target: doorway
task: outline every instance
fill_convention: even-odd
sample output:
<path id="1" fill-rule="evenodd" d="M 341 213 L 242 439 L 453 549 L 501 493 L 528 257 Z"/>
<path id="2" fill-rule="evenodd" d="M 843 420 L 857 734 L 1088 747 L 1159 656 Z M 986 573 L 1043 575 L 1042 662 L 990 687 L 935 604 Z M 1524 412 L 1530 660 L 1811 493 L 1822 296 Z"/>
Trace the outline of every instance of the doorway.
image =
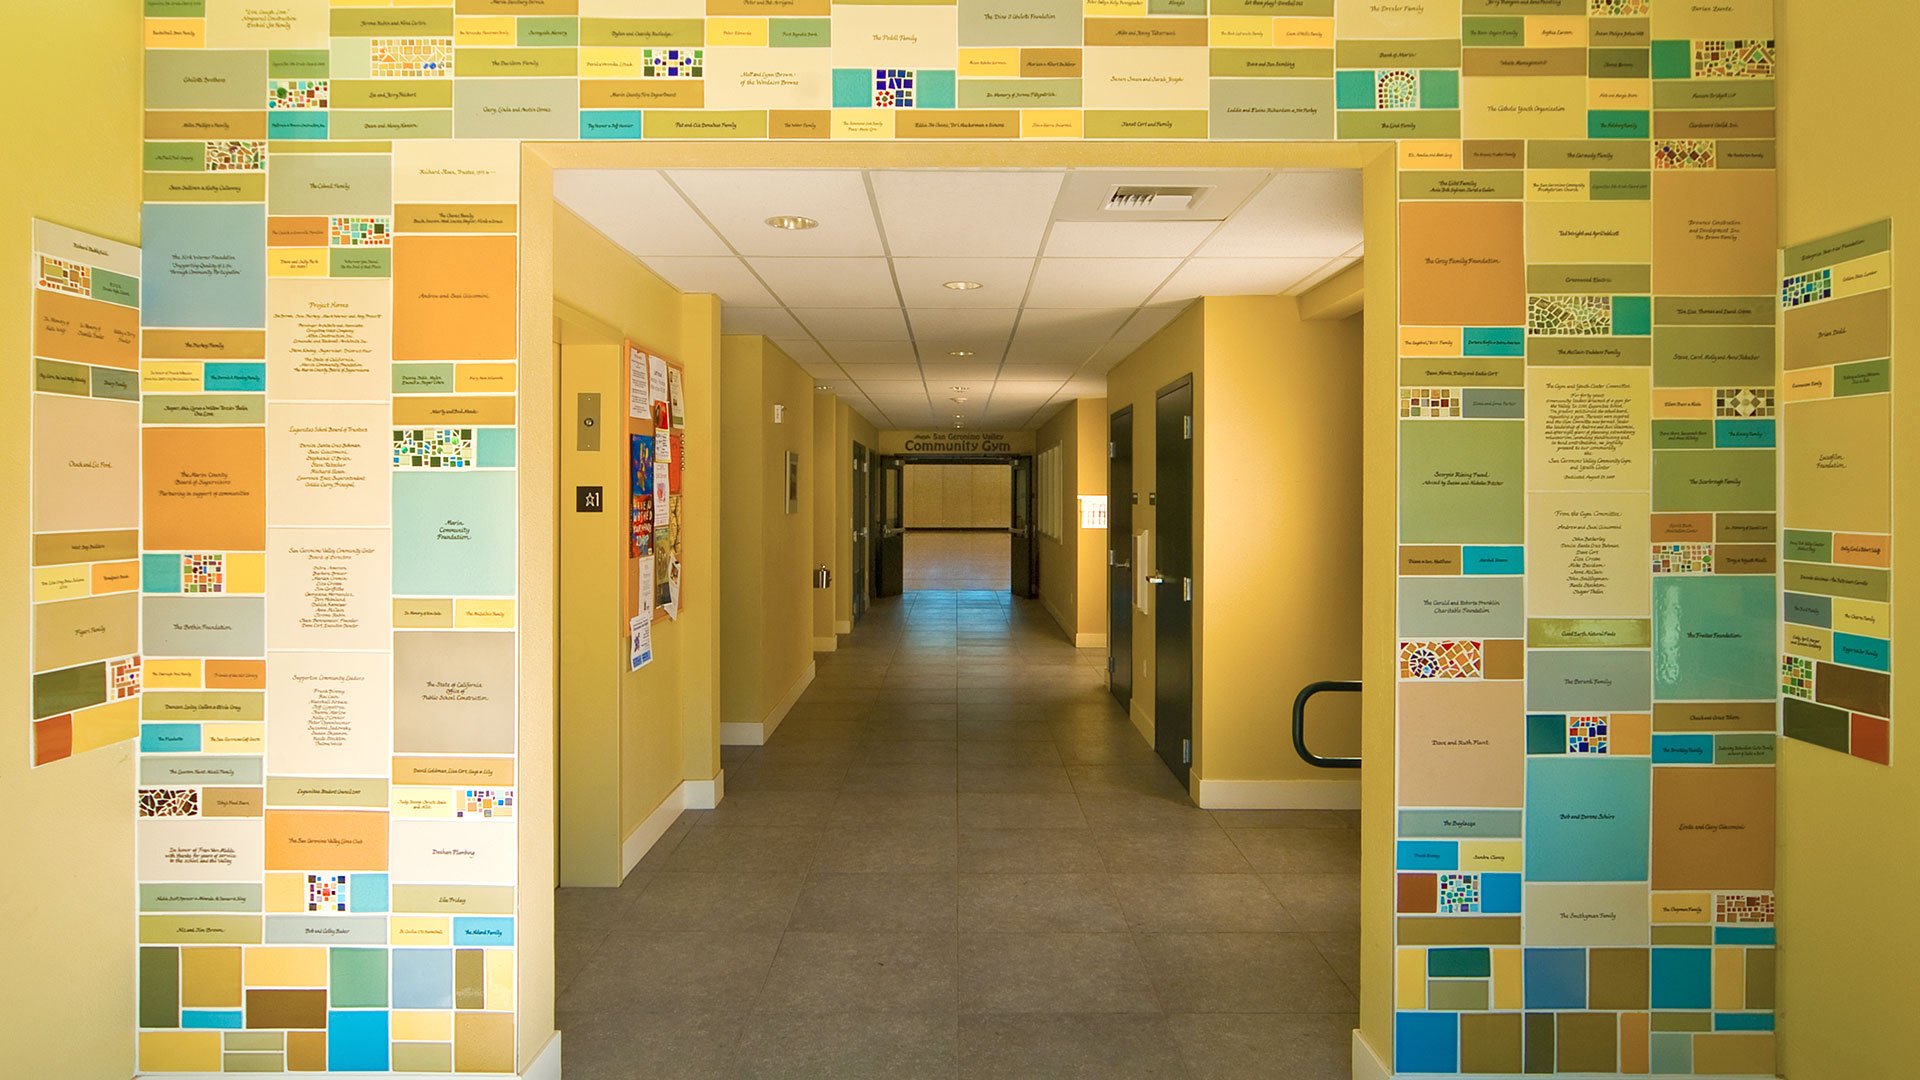
<path id="1" fill-rule="evenodd" d="M 1131 406 L 1113 412 L 1110 419 L 1108 498 L 1108 660 L 1109 690 L 1124 710 L 1131 708 L 1132 688 L 1133 558 L 1133 410 Z"/>
<path id="2" fill-rule="evenodd" d="M 1163 388 L 1156 397 L 1155 434 L 1155 572 L 1151 577 L 1156 627 L 1154 646 L 1155 750 L 1184 785 L 1190 784 L 1192 755 L 1193 629 L 1193 469 L 1194 421 L 1192 376 L 1186 376 Z"/>
<path id="3" fill-rule="evenodd" d="M 851 521 L 853 552 L 851 562 L 851 620 L 857 622 L 865 614 L 869 600 L 869 568 L 872 564 L 871 539 L 871 500 L 872 479 L 870 453 L 864 445 L 856 441 L 852 444 L 851 479 L 852 506 Z"/>

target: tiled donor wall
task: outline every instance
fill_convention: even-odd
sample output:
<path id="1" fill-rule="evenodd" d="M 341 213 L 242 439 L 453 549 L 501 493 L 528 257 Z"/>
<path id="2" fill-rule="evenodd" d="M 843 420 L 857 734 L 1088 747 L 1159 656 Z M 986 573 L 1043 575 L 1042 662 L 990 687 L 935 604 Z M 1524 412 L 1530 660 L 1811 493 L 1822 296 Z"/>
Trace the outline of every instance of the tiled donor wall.
<path id="1" fill-rule="evenodd" d="M 143 1068 L 510 1068 L 512 821 L 460 813 L 471 789 L 511 789 L 513 430 L 514 153 L 522 139 L 1088 139 L 1379 140 L 1395 142 L 1401 171 L 1400 854 L 1398 1070 L 1771 1073 L 1772 741 L 1780 656 L 1775 647 L 1771 0 L 955 0 L 898 4 L 814 0 L 469 0 L 425 6 L 282 0 L 149 0 L 145 387 L 165 403 L 148 432 L 149 656 L 180 689 L 256 714 L 197 724 L 198 749 L 143 758 L 147 787 L 199 790 L 202 813 L 144 832 Z M 248 588 L 189 594 L 215 555 L 257 568 Z M 161 487 L 202 491 L 198 503 L 154 503 Z"/>

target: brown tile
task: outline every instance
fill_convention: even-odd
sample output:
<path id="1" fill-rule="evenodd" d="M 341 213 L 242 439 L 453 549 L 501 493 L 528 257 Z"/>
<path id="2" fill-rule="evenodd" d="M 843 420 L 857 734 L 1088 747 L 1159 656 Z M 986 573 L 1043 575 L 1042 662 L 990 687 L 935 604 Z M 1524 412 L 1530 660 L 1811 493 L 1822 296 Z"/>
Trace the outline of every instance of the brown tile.
<path id="1" fill-rule="evenodd" d="M 1506 680 L 1520 679 L 1524 677 L 1525 659 L 1525 643 L 1522 639 L 1508 640 L 1489 640 L 1484 643 L 1484 665 L 1485 677 L 1489 679 Z"/>
<path id="2" fill-rule="evenodd" d="M 1400 913 L 1432 914 L 1437 912 L 1437 874 L 1403 873 L 1398 875 L 1398 883 L 1396 911 Z"/>
<path id="3" fill-rule="evenodd" d="M 1557 1015 L 1556 1032 L 1558 1068 L 1561 1072 L 1587 1072 L 1612 1073 L 1616 1071 L 1618 1059 L 1617 1047 L 1618 1029 L 1616 1016 L 1611 1013 L 1562 1013 Z"/>
<path id="4" fill-rule="evenodd" d="M 1596 1010 L 1630 1011 L 1647 1009 L 1649 1005 L 1650 971 L 1650 950 L 1643 948 L 1597 948 L 1589 951 L 1589 1008 Z"/>
<path id="5" fill-rule="evenodd" d="M 1520 1073 L 1523 1066 L 1523 1036 L 1522 1015 L 1513 1013 L 1481 1013 L 1462 1015 L 1460 1036 L 1461 1072 L 1466 1073 Z"/>

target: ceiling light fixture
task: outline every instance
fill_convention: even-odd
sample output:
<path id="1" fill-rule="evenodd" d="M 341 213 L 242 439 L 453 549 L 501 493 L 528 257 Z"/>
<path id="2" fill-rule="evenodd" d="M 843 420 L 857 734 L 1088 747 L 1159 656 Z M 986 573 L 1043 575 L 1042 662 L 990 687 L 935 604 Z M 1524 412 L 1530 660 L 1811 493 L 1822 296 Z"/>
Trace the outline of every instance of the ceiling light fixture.
<path id="1" fill-rule="evenodd" d="M 833 388 L 828 385 L 816 385 L 816 391 L 829 391 Z"/>
<path id="2" fill-rule="evenodd" d="M 950 386 L 950 390 L 958 392 L 967 392 L 971 387 L 964 385 L 955 385 Z"/>
<path id="3" fill-rule="evenodd" d="M 808 217 L 797 215 L 776 215 L 765 218 L 763 222 L 771 228 L 793 231 L 811 229 L 818 226 L 818 221 Z"/>
<path id="4" fill-rule="evenodd" d="M 956 396 L 951 398 L 952 401 L 956 403 L 964 403 L 969 399 L 965 396 Z"/>
<path id="5" fill-rule="evenodd" d="M 956 280 L 954 281 L 948 281 L 943 283 L 945 288 L 958 291 L 968 291 L 980 289 L 983 285 L 976 281 Z"/>
<path id="6" fill-rule="evenodd" d="M 948 355 L 955 357 L 968 357 L 976 354 L 971 350 L 957 349 L 959 350 L 951 350 Z"/>

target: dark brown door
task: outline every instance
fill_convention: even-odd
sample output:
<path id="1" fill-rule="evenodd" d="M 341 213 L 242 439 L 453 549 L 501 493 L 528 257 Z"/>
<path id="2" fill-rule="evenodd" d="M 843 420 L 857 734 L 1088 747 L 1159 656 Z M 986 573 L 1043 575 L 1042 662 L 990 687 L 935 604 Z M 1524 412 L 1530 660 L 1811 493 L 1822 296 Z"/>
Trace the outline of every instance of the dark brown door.
<path id="1" fill-rule="evenodd" d="M 1190 783 L 1193 673 L 1192 648 L 1193 553 L 1192 549 L 1194 417 L 1191 376 L 1160 390 L 1156 400 L 1155 433 L 1155 571 L 1152 602 L 1155 625 L 1155 749 L 1184 785 Z"/>
<path id="2" fill-rule="evenodd" d="M 1124 709 L 1130 708 L 1132 689 L 1132 607 L 1133 603 L 1132 532 L 1133 459 L 1132 454 L 1133 412 L 1130 406 L 1113 414 L 1110 421 L 1108 500 L 1109 599 L 1109 690 Z"/>
<path id="3" fill-rule="evenodd" d="M 902 595 L 904 583 L 903 465 L 898 457 L 882 456 L 877 458 L 876 475 L 874 562 L 874 594 L 877 598 Z"/>
<path id="4" fill-rule="evenodd" d="M 1019 456 L 1013 460 L 1011 487 L 1011 533 L 1010 556 L 1011 561 L 1010 588 L 1013 596 L 1031 598 L 1038 596 L 1038 549 L 1036 543 L 1034 513 L 1035 506 L 1034 459 L 1030 456 Z"/>

